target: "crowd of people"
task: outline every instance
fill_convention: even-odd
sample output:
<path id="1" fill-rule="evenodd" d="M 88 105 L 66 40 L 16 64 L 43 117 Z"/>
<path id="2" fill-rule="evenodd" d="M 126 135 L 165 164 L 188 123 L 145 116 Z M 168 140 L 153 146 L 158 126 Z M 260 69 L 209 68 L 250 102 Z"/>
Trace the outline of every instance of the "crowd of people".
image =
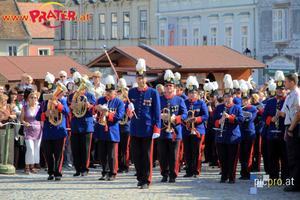
<path id="1" fill-rule="evenodd" d="M 218 83 L 207 80 L 205 84 L 199 84 L 196 77 L 190 75 L 184 84 L 181 80 L 181 73 L 165 70 L 164 84 L 157 84 L 155 89 L 147 85 L 146 61 L 140 58 L 136 65 L 136 83 L 131 89 L 127 88 L 126 80 L 122 78 L 116 83 L 112 76 L 106 77 L 105 85 L 100 82 L 102 75 L 99 71 L 94 72 L 92 84 L 87 75 L 81 74 L 75 68 L 71 68 L 69 75 L 64 71 L 58 73 L 59 80 L 55 83 L 54 75 L 47 73 L 45 80 L 49 86 L 37 92 L 31 76 L 26 74 L 22 75 L 21 83 L 11 89 L 5 90 L 0 85 L 0 135 L 1 149 L 4 143 L 5 125 L 9 122 L 17 122 L 9 125 L 14 133 L 10 140 L 9 158 L 8 163 L 14 164 L 16 168 L 24 168 L 24 173 L 29 174 L 34 173 L 43 166 L 47 168 L 48 180 L 62 180 L 62 166 L 75 169 L 74 177 L 87 176 L 91 168 L 95 168 L 98 162 L 102 167 L 101 181 L 114 181 L 118 173 L 128 173 L 130 163 L 134 164 L 139 189 L 147 189 L 151 184 L 153 167 L 161 166 L 162 182 L 176 182 L 180 170 L 185 163 L 185 178 L 191 177 L 200 178 L 202 162 L 206 162 L 213 167 L 220 167 L 220 183 L 235 183 L 237 163 L 241 163 L 240 180 L 250 180 L 250 173 L 260 171 L 262 154 L 265 173 L 270 175 L 270 179 L 281 179 L 284 185 L 288 179 L 293 179 L 293 185 L 286 185 L 284 191 L 300 191 L 300 136 L 299 132 L 300 110 L 300 94 L 298 76 L 294 74 L 284 75 L 282 71 L 277 71 L 273 79 L 257 90 L 251 76 L 248 80 L 232 80 L 231 75 L 226 74 L 223 80 L 224 88 L 221 93 Z M 0 157 L 3 163 L 3 150 Z"/>

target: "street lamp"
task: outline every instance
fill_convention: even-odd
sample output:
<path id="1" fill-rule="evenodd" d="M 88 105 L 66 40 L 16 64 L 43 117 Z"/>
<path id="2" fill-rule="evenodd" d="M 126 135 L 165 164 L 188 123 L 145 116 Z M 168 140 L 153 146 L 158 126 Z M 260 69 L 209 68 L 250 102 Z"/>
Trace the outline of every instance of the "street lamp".
<path id="1" fill-rule="evenodd" d="M 251 53 L 250 49 L 246 48 L 243 53 L 244 55 L 248 56 L 248 52 L 250 55 L 251 58 Z"/>

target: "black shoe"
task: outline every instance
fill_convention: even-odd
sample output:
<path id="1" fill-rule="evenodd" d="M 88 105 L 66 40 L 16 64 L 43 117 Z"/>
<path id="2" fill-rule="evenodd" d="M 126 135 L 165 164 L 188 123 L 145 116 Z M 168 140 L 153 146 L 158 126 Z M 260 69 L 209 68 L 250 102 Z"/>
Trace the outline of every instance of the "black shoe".
<path id="1" fill-rule="evenodd" d="M 185 170 L 187 170 L 187 167 L 182 168 Z"/>
<path id="2" fill-rule="evenodd" d="M 142 181 L 138 181 L 137 187 L 138 185 L 138 187 L 142 186 Z"/>
<path id="3" fill-rule="evenodd" d="M 137 173 L 135 173 L 134 176 L 137 176 Z"/>
<path id="4" fill-rule="evenodd" d="M 161 180 L 161 182 L 167 182 L 168 181 L 168 177 L 166 176 L 164 176 Z"/>
<path id="5" fill-rule="evenodd" d="M 224 183 L 228 180 L 222 180 L 222 178 L 219 182 L 222 183 Z"/>
<path id="6" fill-rule="evenodd" d="M 194 175 L 194 178 L 199 178 L 201 176 L 198 175 Z"/>
<path id="7" fill-rule="evenodd" d="M 229 182 L 227 183 L 232 184 L 236 182 L 233 180 L 229 180 Z"/>
<path id="8" fill-rule="evenodd" d="M 111 176 L 110 178 L 109 176 L 107 180 L 110 181 L 114 181 L 115 180 L 114 176 Z"/>
<path id="9" fill-rule="evenodd" d="M 106 173 L 104 176 L 103 174 L 101 178 L 98 179 L 101 180 L 107 180 L 108 179 L 108 175 Z"/>
<path id="10" fill-rule="evenodd" d="M 90 164 L 88 168 L 97 168 L 94 164 Z"/>
<path id="11" fill-rule="evenodd" d="M 89 173 L 89 171 L 85 171 L 81 173 L 81 176 L 87 176 Z"/>
<path id="12" fill-rule="evenodd" d="M 202 163 L 209 163 L 207 162 L 209 161 L 206 160 L 202 161 Z"/>
<path id="13" fill-rule="evenodd" d="M 149 185 L 145 183 L 141 185 L 141 189 L 148 189 L 149 187 Z"/>
<path id="14" fill-rule="evenodd" d="M 61 177 L 60 176 L 56 176 L 55 179 L 55 181 L 60 181 L 61 179 Z"/>
<path id="15" fill-rule="evenodd" d="M 53 175 L 49 175 L 47 179 L 48 180 L 53 180 L 54 178 L 54 176 Z"/>
<path id="16" fill-rule="evenodd" d="M 73 174 L 73 177 L 77 177 L 81 175 L 80 172 L 75 172 L 77 173 Z"/>
<path id="17" fill-rule="evenodd" d="M 153 168 L 155 168 L 159 166 L 159 162 L 156 160 L 157 161 L 153 162 Z"/>
<path id="18" fill-rule="evenodd" d="M 284 187 L 284 191 L 290 192 L 291 191 L 300 191 L 300 186 L 296 186 L 291 185 Z"/>
<path id="19" fill-rule="evenodd" d="M 175 179 L 174 178 L 170 178 L 169 181 L 170 183 L 174 183 L 175 181 Z"/>
<path id="20" fill-rule="evenodd" d="M 120 169 L 116 172 L 121 173 L 127 173 L 129 171 L 127 170 L 122 170 Z"/>
<path id="21" fill-rule="evenodd" d="M 194 176 L 190 174 L 186 174 L 182 177 L 192 177 Z"/>

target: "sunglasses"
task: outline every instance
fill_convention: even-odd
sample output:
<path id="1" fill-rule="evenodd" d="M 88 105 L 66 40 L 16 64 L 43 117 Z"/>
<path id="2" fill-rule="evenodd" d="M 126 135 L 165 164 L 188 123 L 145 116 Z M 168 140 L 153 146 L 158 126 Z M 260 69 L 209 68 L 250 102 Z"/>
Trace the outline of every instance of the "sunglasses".
<path id="1" fill-rule="evenodd" d="M 93 76 L 93 78 L 101 78 L 98 76 Z"/>
<path id="2" fill-rule="evenodd" d="M 165 87 L 172 87 L 174 85 L 165 85 Z"/>
<path id="3" fill-rule="evenodd" d="M 37 97 L 29 97 L 32 99 L 37 99 Z"/>
<path id="4" fill-rule="evenodd" d="M 60 76 L 60 78 L 65 78 L 67 76 Z"/>
<path id="5" fill-rule="evenodd" d="M 16 93 L 12 93 L 12 95 L 19 95 Z"/>

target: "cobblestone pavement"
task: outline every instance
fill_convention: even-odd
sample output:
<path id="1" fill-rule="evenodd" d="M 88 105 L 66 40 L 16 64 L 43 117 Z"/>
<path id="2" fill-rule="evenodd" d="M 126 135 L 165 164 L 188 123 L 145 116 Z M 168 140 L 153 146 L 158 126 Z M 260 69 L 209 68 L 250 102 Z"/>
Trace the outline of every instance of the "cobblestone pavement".
<path id="1" fill-rule="evenodd" d="M 254 183 L 248 180 L 241 180 L 237 179 L 235 184 L 219 183 L 220 177 L 219 173 L 221 169 L 209 167 L 208 164 L 203 164 L 202 170 L 200 178 L 183 178 L 184 170 L 179 173 L 179 177 L 176 179 L 176 183 L 160 183 L 161 177 L 159 168 L 154 168 L 152 183 L 149 189 L 142 190 L 136 187 L 137 181 L 134 175 L 135 171 L 133 166 L 131 166 L 129 172 L 125 174 L 118 174 L 117 178 L 113 181 L 98 181 L 101 176 L 101 168 L 92 169 L 87 177 L 73 177 L 74 169 L 69 170 L 63 167 L 63 177 L 61 181 L 47 181 L 47 173 L 42 169 L 35 174 L 25 175 L 22 170 L 18 170 L 15 175 L 0 175 L 0 199 L 91 199 L 180 199 L 269 199 L 299 199 L 300 192 L 288 193 L 283 191 L 283 186 L 273 186 L 261 188 L 257 188 L 257 194 L 250 194 L 250 187 L 254 187 Z M 237 171 L 237 178 L 240 176 Z M 255 173 L 259 175 L 264 173 Z"/>

